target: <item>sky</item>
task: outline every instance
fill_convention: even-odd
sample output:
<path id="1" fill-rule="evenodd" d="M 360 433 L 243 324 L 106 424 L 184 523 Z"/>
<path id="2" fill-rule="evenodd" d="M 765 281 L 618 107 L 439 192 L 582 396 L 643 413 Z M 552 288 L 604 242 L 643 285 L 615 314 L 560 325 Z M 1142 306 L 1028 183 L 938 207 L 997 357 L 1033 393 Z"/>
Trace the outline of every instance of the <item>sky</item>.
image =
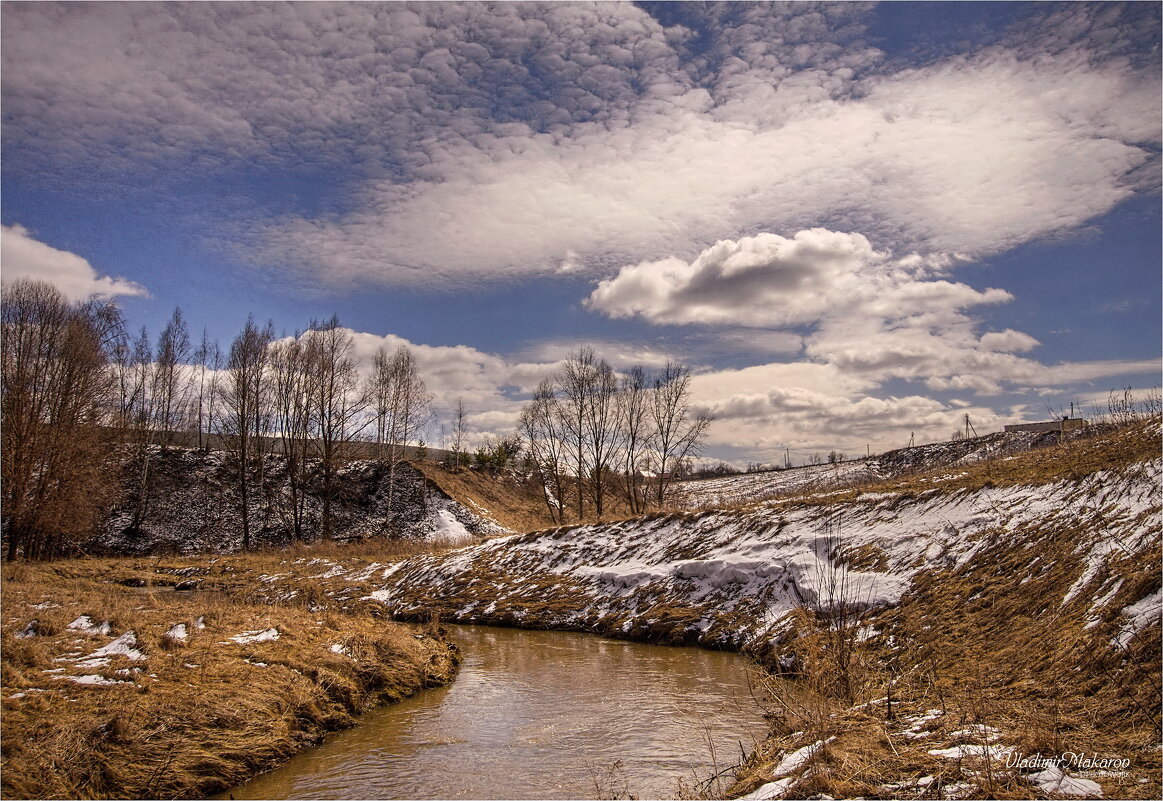
<path id="1" fill-rule="evenodd" d="M 226 3 L 4 3 L 2 8 L 2 137 L 0 279 L 43 277 L 71 296 L 116 298 L 132 328 L 158 333 L 175 307 L 226 350 L 250 313 L 288 335 L 337 314 L 367 361 L 380 346 L 412 348 L 439 415 L 428 441 L 440 445 L 440 421 L 461 398 L 473 437 L 509 433 L 533 388 L 577 346 L 590 345 L 617 370 L 682 362 L 693 369 L 692 403 L 715 416 L 704 455 L 736 464 L 797 462 L 834 450 L 852 456 L 950 437 L 969 418 L 978 433 L 1077 409 L 1103 411 L 1111 389 L 1158 387 L 1161 367 L 1160 3 L 1068 3 Z"/>

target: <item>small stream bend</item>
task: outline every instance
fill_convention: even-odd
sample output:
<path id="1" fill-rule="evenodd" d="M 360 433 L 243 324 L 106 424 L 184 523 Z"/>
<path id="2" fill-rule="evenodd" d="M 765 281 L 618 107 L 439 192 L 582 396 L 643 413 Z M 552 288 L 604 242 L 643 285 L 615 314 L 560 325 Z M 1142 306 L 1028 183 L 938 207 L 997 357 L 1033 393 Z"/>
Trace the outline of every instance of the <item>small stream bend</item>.
<path id="1" fill-rule="evenodd" d="M 639 798 L 675 797 L 680 778 L 689 784 L 739 760 L 742 747 L 749 751 L 764 732 L 763 718 L 748 685 L 748 663 L 738 654 L 630 643 L 582 634 L 468 626 L 456 626 L 451 633 L 465 655 L 460 674 L 453 684 L 366 714 L 355 728 L 329 736 L 323 745 L 300 754 L 281 767 L 231 790 L 233 798 L 372 799 L 566 799 L 630 793 Z"/>

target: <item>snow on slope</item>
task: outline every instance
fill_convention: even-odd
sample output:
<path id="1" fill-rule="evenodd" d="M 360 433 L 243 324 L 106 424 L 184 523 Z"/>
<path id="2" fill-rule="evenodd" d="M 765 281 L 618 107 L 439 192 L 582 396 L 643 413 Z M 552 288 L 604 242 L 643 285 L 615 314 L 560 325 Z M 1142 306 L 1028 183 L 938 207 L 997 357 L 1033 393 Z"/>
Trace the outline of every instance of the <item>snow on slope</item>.
<path id="1" fill-rule="evenodd" d="M 995 433 L 969 439 L 924 444 L 887 452 L 870 458 L 777 470 L 679 482 L 674 485 L 683 505 L 692 508 L 738 505 L 776 497 L 807 494 L 942 466 L 956 467 L 1053 444 L 1082 435 L 1084 429 L 1071 432 L 1029 432 Z"/>
<path id="2" fill-rule="evenodd" d="M 124 465 L 125 501 L 108 515 L 94 549 L 120 554 L 228 552 L 241 548 L 241 504 L 231 467 L 224 453 L 175 448 L 164 451 L 155 446 L 151 451 L 151 492 L 139 530 L 132 528 L 140 479 L 139 470 L 131 460 Z M 354 540 L 386 536 L 460 543 L 485 535 L 508 532 L 495 522 L 457 503 L 406 462 L 397 466 L 394 491 L 388 493 L 388 468 L 371 461 L 354 461 L 343 464 L 338 473 L 339 490 L 332 502 L 333 526 L 339 539 Z M 293 539 L 291 507 L 285 460 L 276 454 L 264 458 L 264 483 L 253 491 L 249 508 L 253 541 L 260 546 L 282 546 Z M 303 524 L 309 540 L 317 538 L 321 526 L 322 502 L 317 482 L 313 482 L 306 495 Z"/>
<path id="3" fill-rule="evenodd" d="M 1102 612 L 1094 598 L 1104 587 L 1107 602 L 1114 597 L 1108 586 L 1090 587 L 1105 563 L 1142 553 L 1160 538 L 1160 483 L 1163 461 L 1158 459 L 1118 471 L 1103 471 L 1084 478 L 1041 485 L 866 495 L 844 504 L 769 503 L 752 509 L 659 517 L 627 522 L 573 527 L 497 539 L 441 557 L 416 557 L 397 567 L 370 596 L 403 617 L 424 617 L 437 608 L 451 620 L 579 629 L 734 647 L 760 647 L 778 637 L 788 613 L 801 604 L 824 605 L 839 599 L 828 589 L 846 580 L 845 600 L 859 608 L 895 604 L 918 571 L 930 568 L 956 568 L 999 547 L 1020 543 L 1031 552 L 1024 581 L 1035 580 L 1049 567 L 1036 544 L 1048 532 L 1074 531 L 1074 552 L 1058 557 L 1071 561 L 1079 576 L 1078 586 L 1062 598 L 1062 605 L 1086 601 L 1093 616 Z M 1151 620 L 1148 613 L 1159 605 L 1144 601 L 1125 611 L 1127 638 Z"/>

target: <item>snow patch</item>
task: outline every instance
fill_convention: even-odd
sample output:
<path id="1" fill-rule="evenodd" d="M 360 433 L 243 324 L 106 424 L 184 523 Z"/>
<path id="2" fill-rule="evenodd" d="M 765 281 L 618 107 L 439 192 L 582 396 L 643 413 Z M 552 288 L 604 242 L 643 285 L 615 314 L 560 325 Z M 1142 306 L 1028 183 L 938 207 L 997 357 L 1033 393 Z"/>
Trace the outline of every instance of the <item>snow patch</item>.
<path id="1" fill-rule="evenodd" d="M 1070 776 L 1057 766 L 1050 766 L 1044 770 L 1027 776 L 1028 780 L 1044 792 L 1051 794 L 1087 798 L 1103 798 L 1103 792 L 1100 784 L 1094 781 Z"/>
<path id="2" fill-rule="evenodd" d="M 959 745 L 944 749 L 932 749 L 927 752 L 931 755 L 951 759 L 957 759 L 978 758 L 1003 759 L 1014 750 L 1008 746 Z"/>
<path id="3" fill-rule="evenodd" d="M 57 677 L 80 685 L 101 686 L 106 686 L 121 685 L 129 683 L 124 681 L 116 680 L 92 674 L 77 676 L 63 676 Z"/>
<path id="4" fill-rule="evenodd" d="M 1126 647 L 1137 632 L 1155 622 L 1159 622 L 1163 609 L 1163 588 L 1154 593 L 1123 609 L 1121 615 L 1128 619 L 1122 626 L 1119 632 L 1112 641 L 1115 646 L 1121 649 Z"/>
<path id="5" fill-rule="evenodd" d="M 265 630 L 248 631 L 229 638 L 232 641 L 239 644 L 249 644 L 261 642 L 274 641 L 280 639 L 280 634 L 277 628 L 273 627 Z"/>
<path id="6" fill-rule="evenodd" d="M 751 793 L 741 797 L 740 801 L 774 801 L 778 799 L 783 799 L 793 784 L 797 781 L 797 777 L 789 777 L 764 784 L 760 787 Z"/>
<path id="7" fill-rule="evenodd" d="M 821 748 L 835 740 L 835 736 L 820 740 L 799 749 L 785 756 L 772 772 L 777 776 L 782 776 L 798 772 L 803 768 L 806 763 L 818 753 Z"/>
<path id="8" fill-rule="evenodd" d="M 475 538 L 460 520 L 459 521 L 449 508 L 441 508 L 435 511 L 432 529 L 428 535 L 429 541 L 444 542 L 453 544 L 471 541 Z"/>
<path id="9" fill-rule="evenodd" d="M 137 642 L 135 632 L 127 631 L 121 636 L 90 654 L 90 655 L 76 664 L 81 667 L 98 667 L 108 665 L 112 656 L 123 656 L 133 661 L 142 661 L 147 659 L 146 655 L 136 648 Z"/>
<path id="10" fill-rule="evenodd" d="M 95 624 L 89 615 L 81 615 L 67 625 L 67 629 L 80 631 L 81 633 L 93 636 L 107 636 L 112 632 L 112 627 L 109 621 L 103 621 L 99 624 Z"/>

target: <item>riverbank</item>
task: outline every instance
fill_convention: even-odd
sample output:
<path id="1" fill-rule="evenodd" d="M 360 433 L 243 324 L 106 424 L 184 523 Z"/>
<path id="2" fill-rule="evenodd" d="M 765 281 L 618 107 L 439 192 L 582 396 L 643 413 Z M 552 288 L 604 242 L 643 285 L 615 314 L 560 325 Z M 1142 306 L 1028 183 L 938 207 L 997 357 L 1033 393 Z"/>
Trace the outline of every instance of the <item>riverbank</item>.
<path id="1" fill-rule="evenodd" d="M 834 797 L 1160 797 L 1160 480 L 1160 422 L 1155 418 L 1032 453 L 1010 454 L 755 505 L 516 534 L 442 554 L 306 548 L 263 555 L 62 562 L 49 566 L 7 566 L 4 602 L 5 793 L 14 773 L 33 776 L 45 763 L 9 734 L 14 704 L 22 732 L 41 737 L 39 747 L 81 777 L 58 795 L 99 795 L 83 788 L 122 778 L 87 774 L 85 749 L 124 739 L 154 748 L 136 770 L 140 787 L 151 789 L 176 761 L 161 745 L 175 740 L 170 729 L 142 724 L 122 735 L 123 713 L 155 691 L 177 698 L 143 721 L 162 720 L 196 696 L 195 668 L 227 657 L 214 686 L 247 683 L 223 692 L 218 721 L 195 721 L 204 727 L 239 726 L 230 703 L 246 704 L 259 671 L 287 668 L 287 682 L 265 702 L 319 691 L 350 718 L 333 680 L 313 667 L 341 655 L 351 620 L 379 631 L 389 616 L 603 633 L 626 639 L 745 651 L 793 682 L 772 682 L 768 698 L 772 734 L 737 772 L 732 794 L 767 799 L 825 794 Z M 124 631 L 135 631 L 134 649 L 155 662 L 112 655 L 109 665 L 80 669 Z M 184 755 L 190 775 L 220 775 L 227 761 L 244 763 L 255 749 L 201 762 Z M 56 722 L 116 692 L 123 700 L 66 728 Z M 83 614 L 91 629 L 107 618 L 117 630 L 98 635 L 67 628 Z M 103 612 L 111 598 L 122 598 L 144 622 Z M 56 609 L 74 586 L 89 586 L 93 596 Z M 187 644 L 178 647 L 163 636 L 178 622 L 186 623 Z M 308 700 L 306 716 L 317 732 L 330 725 Z M 207 654 L 183 653 L 199 636 Z M 194 604 L 221 604 L 216 618 Z M 189 590 L 185 606 L 167 606 Z M 10 585 L 23 593 L 13 607 Z M 121 763 L 104 756 L 107 772 Z"/>
<path id="2" fill-rule="evenodd" d="M 738 773 L 733 792 L 767 800 L 824 795 L 835 797 L 1158 797 L 1160 793 L 1160 608 L 1161 476 L 1159 419 L 1152 418 L 1037 451 L 955 464 L 877 482 L 736 508 L 570 527 L 501 538 L 438 557 L 417 556 L 360 589 L 397 618 L 414 619 L 435 609 L 451 621 L 595 632 L 628 639 L 745 651 L 791 682 L 772 683 L 772 735 Z"/>
<path id="3" fill-rule="evenodd" d="M 359 713 L 453 680 L 460 657 L 439 627 L 387 623 L 360 610 L 313 603 L 310 577 L 319 572 L 307 557 L 298 561 L 304 591 L 278 600 L 263 595 L 261 576 L 274 574 L 286 555 L 246 555 L 233 558 L 188 559 L 164 565 L 156 560 L 66 560 L 50 564 L 5 564 L 2 606 L 3 795 L 7 798 L 206 797 L 275 766 L 332 731 L 354 725 Z"/>

